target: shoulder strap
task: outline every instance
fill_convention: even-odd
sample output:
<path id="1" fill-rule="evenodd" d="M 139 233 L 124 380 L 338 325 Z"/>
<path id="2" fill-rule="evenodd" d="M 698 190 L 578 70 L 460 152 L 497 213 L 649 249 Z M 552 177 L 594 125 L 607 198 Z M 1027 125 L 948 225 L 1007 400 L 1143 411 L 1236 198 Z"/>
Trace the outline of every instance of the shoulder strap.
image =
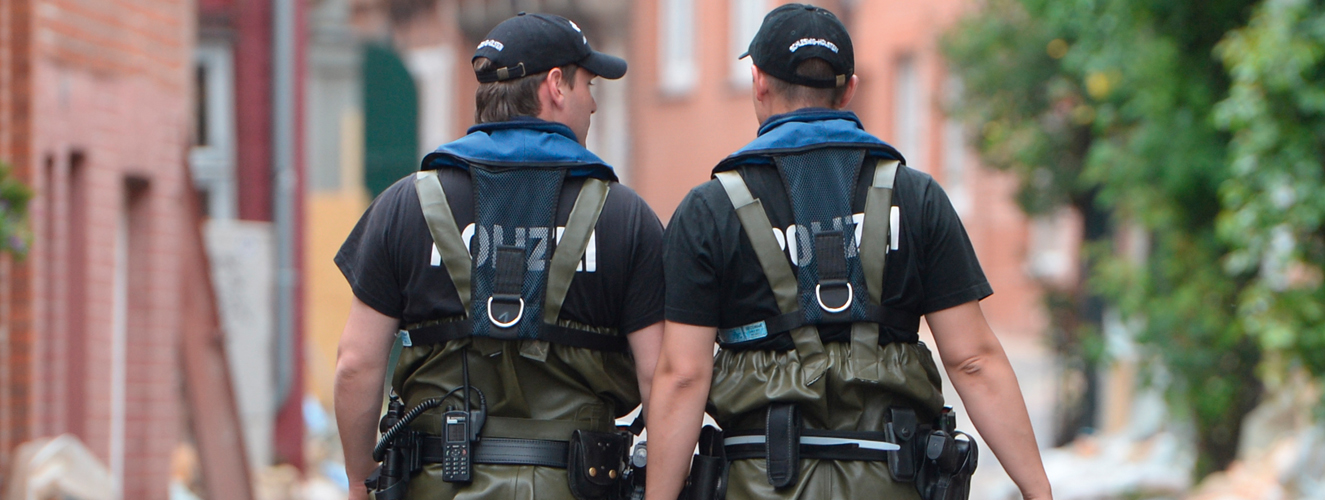
<path id="1" fill-rule="evenodd" d="M 737 170 L 717 172 L 714 176 L 720 181 L 733 205 L 745 233 L 752 245 L 777 300 L 780 309 L 784 314 L 799 310 L 797 281 L 780 247 L 774 239 L 772 225 L 759 200 L 754 198 Z M 828 361 L 817 328 L 813 326 L 803 326 L 792 330 L 791 335 L 805 378 L 806 386 L 819 379 L 826 370 Z"/>
<path id="2" fill-rule="evenodd" d="M 715 177 L 720 181 L 733 205 L 746 235 L 750 241 L 766 277 L 775 295 L 780 311 L 785 314 L 800 309 L 797 297 L 797 281 L 779 246 L 772 236 L 773 229 L 760 200 L 753 197 L 743 179 L 736 170 L 715 173 Z"/>
<path id="3" fill-rule="evenodd" d="M 424 216 L 435 245 L 448 272 L 462 304 L 467 312 L 471 301 L 471 257 L 462 238 L 449 205 L 436 170 L 427 170 L 416 173 L 415 186 Z"/>
<path id="4" fill-rule="evenodd" d="M 557 243 L 551 259 L 544 305 L 544 323 L 556 324 L 569 287 L 573 279 L 578 265 L 585 253 L 588 242 L 593 233 L 602 210 L 609 190 L 609 183 L 595 178 L 586 178 L 569 215 L 565 230 Z"/>
<path id="5" fill-rule="evenodd" d="M 867 194 L 860 246 L 860 259 L 872 305 L 879 306 L 881 302 L 883 280 L 889 243 L 890 222 L 893 188 L 899 164 L 898 160 L 880 160 L 875 167 L 872 184 Z M 881 380 L 880 366 L 876 361 L 879 351 L 880 323 L 853 323 L 851 333 L 851 348 L 848 362 L 852 365 L 854 373 L 862 380 Z M 900 315 L 899 311 L 880 307 L 894 315 Z"/>
<path id="6" fill-rule="evenodd" d="M 882 284 L 885 268 L 887 251 L 889 244 L 890 222 L 893 188 L 899 164 L 898 160 L 881 160 L 876 164 L 872 184 L 867 194 L 860 247 L 860 257 L 869 294 L 874 304 L 879 304 L 881 300 Z"/>

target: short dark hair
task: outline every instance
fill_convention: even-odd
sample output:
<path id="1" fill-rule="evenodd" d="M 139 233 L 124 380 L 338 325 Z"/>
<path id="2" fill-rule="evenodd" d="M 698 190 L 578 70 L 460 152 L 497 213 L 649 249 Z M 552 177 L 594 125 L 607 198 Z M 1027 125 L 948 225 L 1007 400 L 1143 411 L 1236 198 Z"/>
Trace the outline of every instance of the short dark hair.
<path id="1" fill-rule="evenodd" d="M 817 107 L 831 107 L 840 101 L 847 89 L 846 85 L 830 88 L 818 88 L 794 84 L 764 73 L 769 80 L 772 91 L 789 101 Z M 830 64 L 825 60 L 818 58 L 812 58 L 801 62 L 797 67 L 795 73 L 799 76 L 822 80 L 833 79 L 836 75 Z"/>
<path id="2" fill-rule="evenodd" d="M 475 93 L 476 108 L 475 113 L 475 122 L 479 124 L 506 121 L 522 116 L 536 116 L 542 111 L 537 89 L 546 79 L 550 70 L 516 79 L 480 84 Z M 573 64 L 560 67 L 564 78 L 570 88 L 575 88 L 578 66 Z M 493 62 L 489 59 L 480 57 L 472 61 L 475 73 L 493 71 Z"/>

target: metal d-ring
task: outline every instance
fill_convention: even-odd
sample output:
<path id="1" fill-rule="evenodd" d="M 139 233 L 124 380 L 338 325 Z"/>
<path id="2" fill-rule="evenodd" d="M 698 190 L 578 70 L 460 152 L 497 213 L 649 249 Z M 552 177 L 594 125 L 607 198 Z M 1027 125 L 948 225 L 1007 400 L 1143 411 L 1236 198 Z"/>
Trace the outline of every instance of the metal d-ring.
<path id="1" fill-rule="evenodd" d="M 515 319 L 508 322 L 502 322 L 496 319 L 493 315 L 492 301 L 493 297 L 489 296 L 487 300 L 487 313 L 491 322 L 496 326 L 500 328 L 508 328 L 517 324 L 522 318 L 525 306 L 525 304 L 522 297 L 518 298 L 520 307 L 517 315 Z"/>
<path id="2" fill-rule="evenodd" d="M 838 313 L 844 311 L 850 307 L 854 299 L 854 292 L 851 283 L 845 283 L 848 290 L 848 295 L 847 299 L 843 305 L 839 307 L 830 307 L 825 304 L 822 298 L 821 291 L 821 284 L 816 284 L 815 290 L 817 302 L 824 311 L 831 313 Z"/>

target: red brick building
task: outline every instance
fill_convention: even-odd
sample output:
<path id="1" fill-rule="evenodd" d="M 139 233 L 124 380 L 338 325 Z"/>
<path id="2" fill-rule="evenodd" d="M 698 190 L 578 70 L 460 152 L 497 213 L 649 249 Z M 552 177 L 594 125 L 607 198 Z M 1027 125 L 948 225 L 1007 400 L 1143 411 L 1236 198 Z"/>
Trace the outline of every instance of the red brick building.
<path id="1" fill-rule="evenodd" d="M 26 259 L 0 261 L 0 487 L 10 470 L 14 447 L 31 439 L 72 433 L 109 468 L 118 485 L 117 498 L 166 499 L 172 452 L 181 441 L 195 441 L 204 452 L 205 470 L 233 473 L 228 480 L 246 484 L 247 470 L 216 468 L 215 451 L 236 434 L 232 419 L 215 419 L 232 410 L 226 377 L 209 379 L 192 368 L 210 368 L 207 343 L 216 341 L 215 312 L 210 300 L 210 287 L 200 243 L 196 197 L 188 173 L 188 155 L 192 141 L 196 12 L 192 0 L 5 0 L 0 3 L 0 156 L 36 194 L 29 208 L 34 242 Z M 192 438 L 189 422 L 217 422 L 208 435 Z"/>

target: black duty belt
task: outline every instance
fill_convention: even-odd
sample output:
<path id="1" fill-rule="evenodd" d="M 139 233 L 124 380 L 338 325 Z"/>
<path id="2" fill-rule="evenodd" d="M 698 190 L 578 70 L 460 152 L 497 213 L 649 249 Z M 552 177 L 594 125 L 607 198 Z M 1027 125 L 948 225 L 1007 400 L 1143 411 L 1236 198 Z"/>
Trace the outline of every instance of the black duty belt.
<path id="1" fill-rule="evenodd" d="M 539 340 L 543 340 L 556 344 L 612 352 L 627 352 L 630 347 L 625 336 L 603 334 L 545 323 L 539 325 Z M 472 336 L 473 326 L 470 319 L 441 323 L 409 329 L 408 332 L 411 345 L 434 345 Z M 520 340 L 516 338 L 492 337 L 501 340 Z"/>
<path id="2" fill-rule="evenodd" d="M 473 462 L 477 464 L 500 465 L 529 465 L 560 468 L 567 468 L 569 448 L 567 441 L 484 437 L 473 445 Z M 419 454 L 420 463 L 443 463 L 444 442 L 440 436 L 424 436 L 420 445 Z"/>
<path id="3" fill-rule="evenodd" d="M 889 451 L 898 450 L 900 446 L 887 441 L 883 432 L 822 430 L 816 429 L 801 429 L 799 437 L 799 458 L 853 461 L 886 461 Z M 753 429 L 732 432 L 724 436 L 724 448 L 728 460 L 767 458 L 767 437 L 765 429 Z"/>

